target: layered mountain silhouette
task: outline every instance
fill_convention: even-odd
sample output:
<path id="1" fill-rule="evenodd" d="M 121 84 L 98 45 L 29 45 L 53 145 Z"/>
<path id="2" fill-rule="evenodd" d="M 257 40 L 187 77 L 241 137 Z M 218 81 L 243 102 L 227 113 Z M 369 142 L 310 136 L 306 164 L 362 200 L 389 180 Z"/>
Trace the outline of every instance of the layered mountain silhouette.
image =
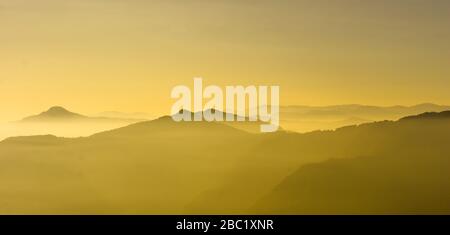
<path id="1" fill-rule="evenodd" d="M 427 118 L 428 113 L 395 121 L 384 121 L 344 127 L 333 131 L 317 131 L 303 134 L 280 131 L 275 133 L 257 134 L 247 132 L 220 122 L 174 122 L 169 115 L 155 120 L 142 122 L 80 138 L 60 138 L 50 135 L 8 138 L 0 143 L 0 205 L 0 213 L 17 214 L 43 213 L 56 214 L 101 214 L 105 213 L 124 214 L 243 214 L 247 213 L 276 214 L 309 214 L 313 213 L 340 214 L 378 213 L 383 214 L 412 214 L 416 213 L 437 214 L 450 212 L 450 153 L 447 147 L 450 136 L 450 119 L 445 111 L 436 115 L 441 118 Z"/>
<path id="2" fill-rule="evenodd" d="M 226 180 L 226 174 L 241 155 L 239 148 L 234 149 L 229 146 L 244 146 L 251 147 L 254 143 L 254 135 L 217 122 L 174 122 L 169 115 L 155 120 L 137 123 L 124 127 L 100 133 L 84 138 L 59 138 L 52 135 L 9 138 L 0 143 L 0 160 L 2 173 L 8 183 L 0 185 L 0 204 L 7 203 L 1 207 L 0 213 L 110 213 L 180 213 L 184 211 L 184 207 L 196 198 L 199 193 Z M 35 189 L 39 184 L 39 190 Z"/>
<path id="3" fill-rule="evenodd" d="M 353 140 L 352 147 L 340 144 L 340 148 L 352 148 L 347 152 L 335 151 L 335 158 L 316 164 L 309 164 L 302 166 L 261 199 L 254 207 L 254 213 L 301 214 L 447 214 L 450 210 L 450 150 L 444 146 L 450 137 L 450 118 L 449 111 L 437 113 L 427 113 L 403 118 L 397 122 L 384 122 L 344 128 L 334 133 L 340 135 L 341 141 L 349 137 Z"/>

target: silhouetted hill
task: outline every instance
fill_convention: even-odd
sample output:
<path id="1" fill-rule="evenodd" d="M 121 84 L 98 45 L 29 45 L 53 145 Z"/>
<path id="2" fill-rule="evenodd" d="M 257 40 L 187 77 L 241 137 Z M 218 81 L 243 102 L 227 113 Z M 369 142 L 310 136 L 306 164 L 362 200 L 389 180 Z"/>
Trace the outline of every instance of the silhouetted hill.
<path id="1" fill-rule="evenodd" d="M 151 136 L 166 135 L 170 134 L 174 135 L 193 135 L 200 134 L 204 135 L 209 134 L 218 135 L 224 135 L 228 133 L 238 135 L 243 133 L 243 131 L 221 123 L 215 122 L 208 122 L 204 121 L 200 122 L 187 122 L 183 121 L 177 122 L 173 121 L 172 116 L 164 116 L 154 120 L 136 123 L 120 128 L 96 134 L 92 136 L 92 138 L 105 137 L 121 137 L 140 138 L 144 136 Z"/>
<path id="2" fill-rule="evenodd" d="M 418 120 L 437 119 L 450 119 L 450 111 L 444 111 L 442 112 L 429 112 L 423 113 L 418 115 L 405 117 L 399 120 L 405 121 L 410 120 Z"/>
<path id="3" fill-rule="evenodd" d="M 58 106 L 54 106 L 43 112 L 37 115 L 31 116 L 25 118 L 20 121 L 24 123 L 41 122 L 106 122 L 104 121 L 112 122 L 116 121 L 121 122 L 135 122 L 142 121 L 142 119 L 123 119 L 119 118 L 99 117 L 90 117 L 69 111 L 62 107 Z"/>
<path id="4" fill-rule="evenodd" d="M 24 118 L 22 121 L 25 122 L 32 122 L 53 121 L 57 121 L 74 120 L 87 119 L 88 117 L 75 113 L 69 111 L 62 107 L 58 106 L 54 106 L 43 112 L 37 115 Z"/>

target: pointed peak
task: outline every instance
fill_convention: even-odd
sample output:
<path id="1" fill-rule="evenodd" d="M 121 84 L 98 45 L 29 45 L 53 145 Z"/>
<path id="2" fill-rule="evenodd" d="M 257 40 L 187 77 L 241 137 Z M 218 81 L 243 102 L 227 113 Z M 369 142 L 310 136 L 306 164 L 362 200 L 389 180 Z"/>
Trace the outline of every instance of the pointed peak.
<path id="1" fill-rule="evenodd" d="M 38 120 L 50 118 L 54 119 L 57 118 L 57 119 L 64 118 L 78 118 L 85 117 L 85 116 L 69 111 L 66 109 L 60 106 L 52 106 L 54 107 L 50 107 L 48 110 L 43 112 L 38 115 L 33 116 L 25 118 L 24 120 Z"/>
<path id="2" fill-rule="evenodd" d="M 61 106 L 52 106 L 54 107 L 50 107 L 46 112 L 57 113 L 66 113 L 70 112 L 68 110 Z"/>

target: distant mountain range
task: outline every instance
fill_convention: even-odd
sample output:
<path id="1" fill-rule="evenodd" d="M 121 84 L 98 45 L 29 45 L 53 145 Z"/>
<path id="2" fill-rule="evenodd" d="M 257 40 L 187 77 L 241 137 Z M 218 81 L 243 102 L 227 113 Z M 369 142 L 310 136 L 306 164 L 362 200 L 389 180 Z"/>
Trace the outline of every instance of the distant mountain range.
<path id="1" fill-rule="evenodd" d="M 342 105 L 318 106 L 304 106 L 300 105 L 284 106 L 279 107 L 285 112 L 289 112 L 306 114 L 311 115 L 336 115 L 345 114 L 350 115 L 355 112 L 359 113 L 364 116 L 368 115 L 373 116 L 383 116 L 387 113 L 396 114 L 402 114 L 406 112 L 414 112 L 421 113 L 434 110 L 449 110 L 450 106 L 433 104 L 434 103 L 424 103 L 416 105 L 408 106 L 397 105 L 395 106 L 375 106 L 354 104 Z"/>
<path id="2" fill-rule="evenodd" d="M 356 104 L 328 106 L 280 106 L 280 113 L 281 125 L 286 129 L 301 132 L 307 132 L 317 130 L 332 130 L 343 126 L 359 124 L 376 121 L 391 120 L 397 120 L 403 117 L 407 116 L 420 114 L 426 112 L 439 112 L 447 110 L 450 110 L 450 106 L 446 106 L 429 103 L 418 104 L 420 105 L 408 106 L 391 106 L 385 107 L 361 105 Z"/>
<path id="3" fill-rule="evenodd" d="M 447 112 L 422 114 L 397 121 L 383 121 L 339 128 L 334 131 L 316 131 L 304 134 L 280 131 L 275 133 L 254 134 L 217 122 L 174 122 L 169 115 L 150 121 L 146 121 L 107 131 L 83 138 L 59 138 L 52 135 L 8 138 L 0 143 L 0 175 L 2 179 L 0 186 L 0 213 L 19 214 L 39 213 L 60 214 L 105 214 L 241 214 L 245 213 L 278 214 L 365 214 L 370 213 L 393 214 L 437 214 L 450 212 L 450 151 L 447 143 L 450 138 L 450 118 Z"/>
<path id="4" fill-rule="evenodd" d="M 427 103 L 411 106 L 397 106 L 383 107 L 360 105 L 353 104 L 349 105 L 323 106 L 324 107 L 314 106 L 280 106 L 280 112 L 281 126 L 287 130 L 301 132 L 306 132 L 318 130 L 332 130 L 344 126 L 361 124 L 368 122 L 387 120 L 397 120 L 403 117 L 428 112 L 438 112 L 450 110 L 450 106 L 444 106 Z M 130 113 L 130 114 L 118 112 L 103 112 L 101 116 L 95 117 L 91 117 L 72 112 L 62 107 L 56 106 L 40 114 L 24 118 L 21 123 L 39 123 L 48 122 L 52 123 L 77 122 L 86 122 L 99 123 L 104 122 L 133 123 L 148 120 L 136 117 L 149 117 L 149 115 L 144 113 Z M 251 132 L 259 132 L 259 126 L 262 122 L 228 122 L 226 123 L 240 129 L 244 129 Z M 223 117 L 226 114 L 222 113 Z"/>

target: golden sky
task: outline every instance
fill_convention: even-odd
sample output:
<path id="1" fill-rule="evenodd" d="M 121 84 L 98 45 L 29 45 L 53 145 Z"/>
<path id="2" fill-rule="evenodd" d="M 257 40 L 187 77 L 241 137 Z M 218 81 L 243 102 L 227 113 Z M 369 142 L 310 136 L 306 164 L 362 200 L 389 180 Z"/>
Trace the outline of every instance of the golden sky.
<path id="1" fill-rule="evenodd" d="M 108 110 L 129 112 L 140 111 L 159 115 L 169 112 L 173 101 L 169 98 L 172 87 L 182 84 L 192 86 L 192 77 L 203 76 L 205 85 L 280 85 L 281 104 L 323 105 L 351 103 L 380 105 L 411 104 L 426 102 L 450 104 L 450 0 L 271 0 L 51 0 L 0 0 L 0 115 L 4 118 L 17 118 L 42 111 L 52 105 L 61 105 L 78 112 L 90 114 Z"/>

